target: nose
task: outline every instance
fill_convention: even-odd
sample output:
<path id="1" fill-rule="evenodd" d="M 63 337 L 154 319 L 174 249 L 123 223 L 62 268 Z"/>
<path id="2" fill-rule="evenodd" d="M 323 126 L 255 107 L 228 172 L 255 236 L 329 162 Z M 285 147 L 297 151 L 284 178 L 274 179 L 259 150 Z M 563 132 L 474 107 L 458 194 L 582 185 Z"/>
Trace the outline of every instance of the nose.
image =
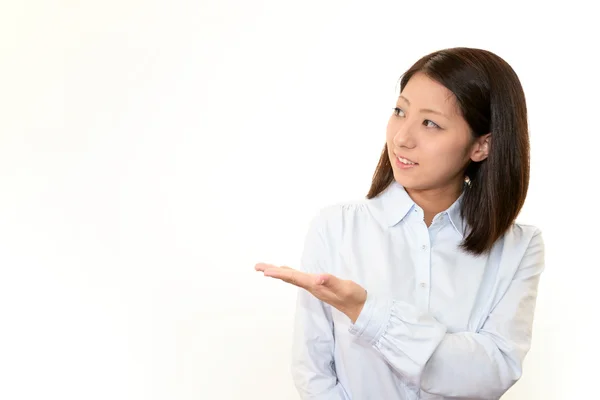
<path id="1" fill-rule="evenodd" d="M 392 141 L 395 146 L 398 147 L 412 148 L 415 147 L 415 138 L 412 131 L 411 123 L 409 121 L 405 121 L 400 123 L 393 127 L 393 136 Z"/>

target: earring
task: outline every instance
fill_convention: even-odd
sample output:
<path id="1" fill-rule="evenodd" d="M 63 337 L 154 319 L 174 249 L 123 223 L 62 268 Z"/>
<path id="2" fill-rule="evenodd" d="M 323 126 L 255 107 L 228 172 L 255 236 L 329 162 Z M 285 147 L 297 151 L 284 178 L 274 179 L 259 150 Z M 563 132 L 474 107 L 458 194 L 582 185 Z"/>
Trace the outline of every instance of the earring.
<path id="1" fill-rule="evenodd" d="M 468 187 L 470 188 L 472 185 L 472 183 L 469 177 L 467 176 L 465 176 L 464 180 L 464 184 Z"/>

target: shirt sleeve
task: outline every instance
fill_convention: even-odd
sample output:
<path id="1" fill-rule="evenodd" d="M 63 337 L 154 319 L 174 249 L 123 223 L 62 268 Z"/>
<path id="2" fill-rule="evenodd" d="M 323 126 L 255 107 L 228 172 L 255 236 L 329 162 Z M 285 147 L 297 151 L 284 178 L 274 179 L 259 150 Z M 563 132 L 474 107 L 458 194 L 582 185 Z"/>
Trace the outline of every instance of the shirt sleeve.
<path id="1" fill-rule="evenodd" d="M 347 400 L 348 397 L 337 379 L 334 361 L 334 344 L 333 321 L 330 306 L 316 298 L 306 290 L 299 289 L 298 293 L 294 326 L 292 361 L 292 377 L 298 392 L 303 400 Z M 326 246 L 322 228 L 323 222 L 322 215 L 313 218 L 306 236 L 301 261 L 301 270 L 311 273 L 321 273 L 325 271 L 324 264 L 326 260 Z"/>
<path id="2" fill-rule="evenodd" d="M 430 315 L 422 313 L 410 304 L 392 299 L 379 298 L 369 293 L 361 314 L 349 330 L 359 341 L 376 349 L 393 368 L 427 393 L 448 397 L 476 399 L 498 399 L 521 377 L 523 360 L 530 347 L 533 320 L 539 280 L 544 267 L 544 244 L 541 233 L 537 230 L 531 239 L 509 286 L 504 295 L 490 313 L 479 332 L 448 333 L 446 327 Z"/>

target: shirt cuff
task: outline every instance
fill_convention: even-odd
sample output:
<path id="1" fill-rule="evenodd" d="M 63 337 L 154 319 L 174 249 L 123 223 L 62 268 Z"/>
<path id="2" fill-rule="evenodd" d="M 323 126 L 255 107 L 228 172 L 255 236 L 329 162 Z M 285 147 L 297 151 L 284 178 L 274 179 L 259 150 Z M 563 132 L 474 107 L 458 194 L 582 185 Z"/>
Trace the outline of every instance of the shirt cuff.
<path id="1" fill-rule="evenodd" d="M 362 310 L 354 324 L 350 324 L 349 333 L 366 342 L 371 345 L 376 343 L 381 337 L 384 334 L 391 317 L 393 302 L 392 300 L 382 300 L 378 298 L 370 292 L 367 292 L 367 297 Z"/>

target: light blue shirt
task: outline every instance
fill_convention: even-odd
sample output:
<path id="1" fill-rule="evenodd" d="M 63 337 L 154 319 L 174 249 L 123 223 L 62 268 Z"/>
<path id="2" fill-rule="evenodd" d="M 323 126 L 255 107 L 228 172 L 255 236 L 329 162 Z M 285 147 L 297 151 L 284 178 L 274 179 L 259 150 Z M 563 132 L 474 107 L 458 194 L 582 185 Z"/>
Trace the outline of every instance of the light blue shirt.
<path id="1" fill-rule="evenodd" d="M 352 280 L 367 289 L 367 300 L 355 324 L 345 315 L 303 290 L 299 290 L 294 333 L 292 376 L 302 399 L 334 400 L 455 399 L 497 399 L 521 377 L 523 360 L 530 347 L 534 312 L 540 275 L 544 268 L 544 242 L 537 227 L 515 223 L 494 246 L 490 254 L 475 257 L 458 248 L 468 227 L 460 216 L 460 198 L 447 210 L 435 216 L 429 228 L 425 225 L 423 210 L 413 202 L 402 186 L 394 181 L 381 195 L 374 199 L 331 205 L 322 209 L 309 225 L 300 268 L 310 273 L 330 273 L 340 278 Z"/>

